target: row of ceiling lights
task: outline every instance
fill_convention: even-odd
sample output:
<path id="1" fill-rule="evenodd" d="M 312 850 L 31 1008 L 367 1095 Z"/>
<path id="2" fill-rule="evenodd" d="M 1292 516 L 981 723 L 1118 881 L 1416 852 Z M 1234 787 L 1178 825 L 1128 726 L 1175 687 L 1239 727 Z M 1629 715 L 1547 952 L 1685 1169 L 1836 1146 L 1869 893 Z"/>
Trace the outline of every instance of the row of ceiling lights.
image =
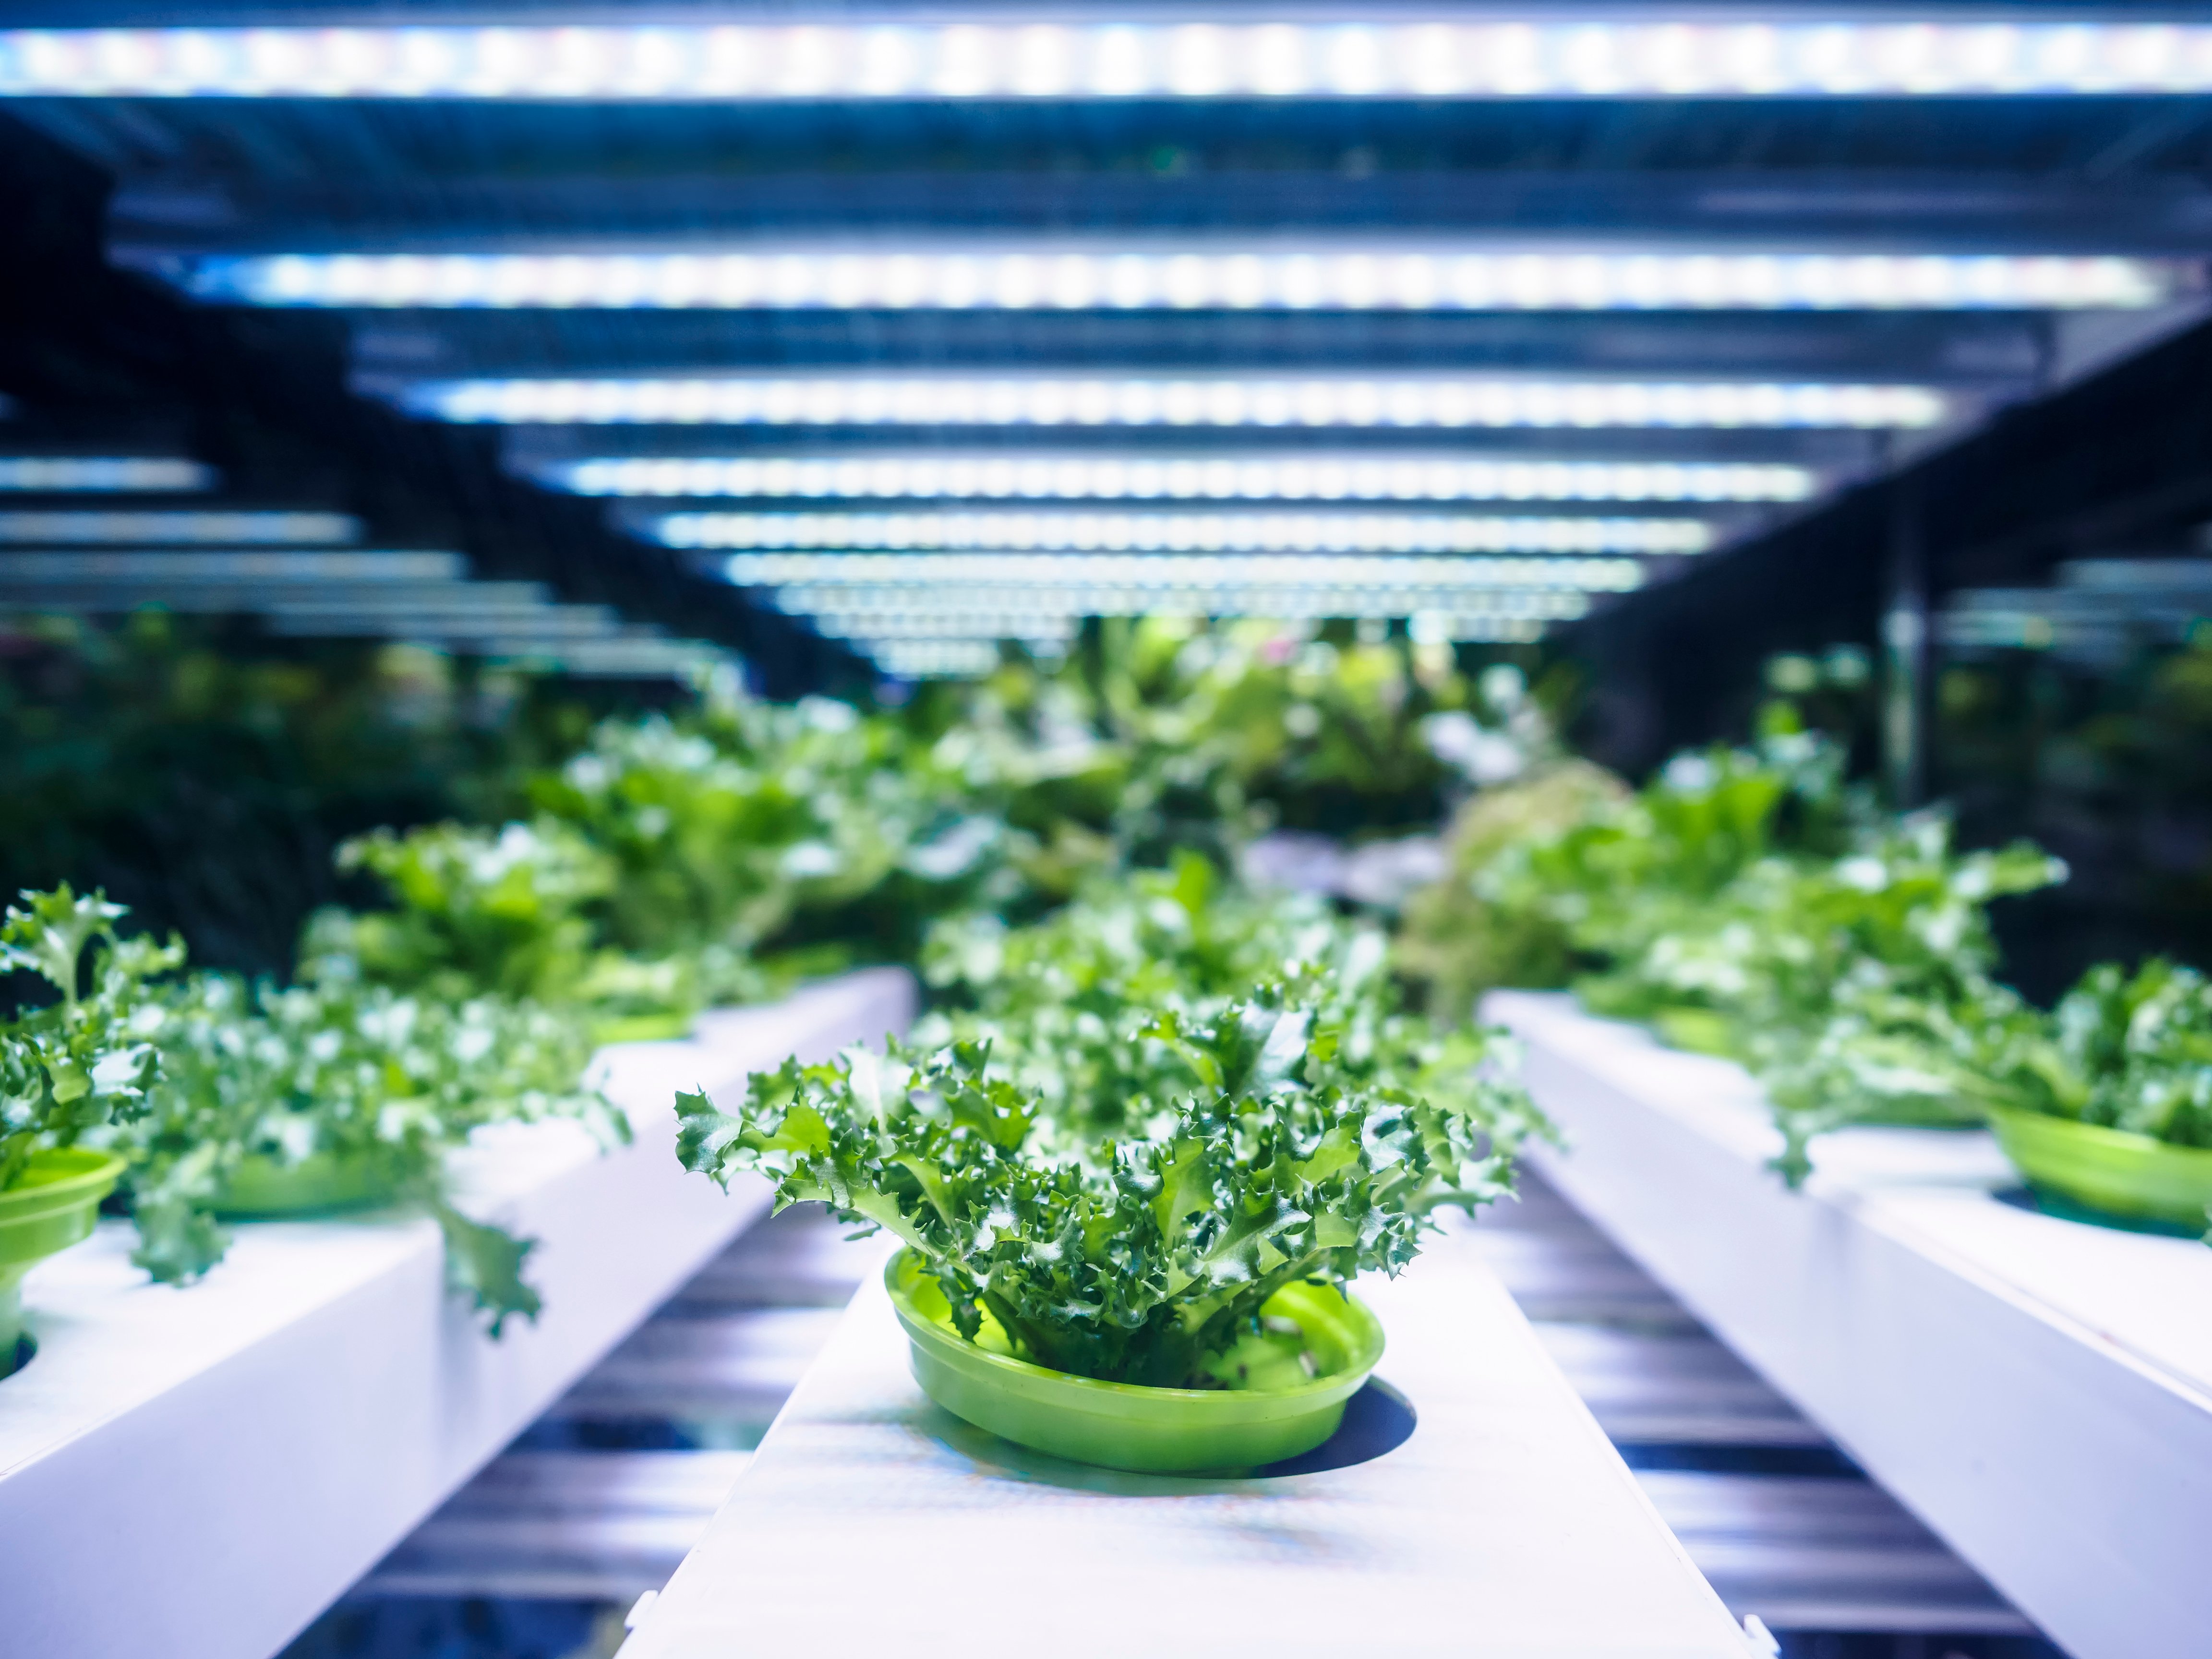
<path id="1" fill-rule="evenodd" d="M 1617 14 L 1546 11 L 1522 16 L 1284 20 L 1066 18 L 927 22 L 889 15 L 827 21 L 34 30 L 0 33 L 0 94 L 757 100 L 909 99 L 1063 99 L 1983 96 L 2202 93 L 2212 89 L 2212 26 L 2096 18 L 1811 17 L 1637 21 Z"/>
<path id="2" fill-rule="evenodd" d="M 0 94 L 624 100 L 1987 96 L 2212 91 L 2212 26 L 2115 19 L 1712 18 L 1695 22 L 1547 14 L 1362 21 L 1083 20 L 951 21 L 860 16 L 830 22 L 0 32 Z M 1467 244 L 1284 246 L 951 244 L 252 255 L 167 265 L 191 293 L 218 301 L 303 306 L 1147 310 L 2119 309 L 2160 306 L 2203 285 L 2197 264 L 2120 258 L 1534 247 Z M 1296 514 L 675 514 L 645 522 L 672 546 L 842 550 L 739 556 L 731 579 L 786 584 L 744 560 L 867 560 L 866 547 L 962 550 L 910 554 L 889 589 L 848 563 L 778 592 L 834 632 L 896 613 L 924 633 L 1050 611 L 1063 635 L 1073 605 L 1384 616 L 1418 607 L 1432 637 L 1512 637 L 1644 579 L 1635 560 L 1371 559 L 1358 578 L 1255 558 L 1171 577 L 1163 567 L 1208 562 L 1154 556 L 1144 574 L 1037 574 L 1038 548 L 1699 551 L 1714 538 L 1702 520 Z M 1469 375 L 827 373 L 429 380 L 377 388 L 410 412 L 455 422 L 921 427 L 1929 428 L 1974 411 L 1974 401 L 1936 386 Z M 580 493 L 1213 500 L 1807 500 L 1823 482 L 1806 468 L 1553 462 L 1248 459 L 1233 473 L 1217 463 L 1087 458 L 726 458 L 690 461 L 599 456 L 540 473 Z M 927 585 L 1043 580 L 1049 590 L 1006 610 L 1003 590 Z M 1456 566 L 1450 580 L 1419 586 L 1408 572 L 1423 562 Z M 1030 568 L 981 567 L 994 548 Z"/>

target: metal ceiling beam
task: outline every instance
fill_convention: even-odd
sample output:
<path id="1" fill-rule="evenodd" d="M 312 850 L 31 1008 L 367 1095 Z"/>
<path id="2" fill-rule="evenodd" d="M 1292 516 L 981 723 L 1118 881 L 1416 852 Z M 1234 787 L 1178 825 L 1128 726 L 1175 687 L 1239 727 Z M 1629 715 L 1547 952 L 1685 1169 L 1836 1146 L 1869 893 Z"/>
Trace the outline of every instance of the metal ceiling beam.
<path id="1" fill-rule="evenodd" d="M 731 234 L 980 231 L 1083 234 L 1263 231 L 1487 233 L 1901 252 L 1960 251 L 2199 256 L 2212 236 L 2212 189 L 2192 173 L 2098 178 L 1958 168 L 1803 167 L 1765 160 L 1639 172 L 1590 168 L 1392 167 L 1351 174 L 1340 167 L 1203 167 L 1194 171 L 914 168 L 892 162 L 879 169 L 736 171 L 619 178 L 436 171 L 434 186 L 346 172 L 302 180 L 160 173 L 125 177 L 108 206 L 109 245 L 125 259 L 386 246 L 434 251 L 480 242 L 489 233 L 520 239 L 578 235 L 709 237 Z"/>
<path id="2" fill-rule="evenodd" d="M 1132 429 L 1096 441 L 1099 453 L 1119 457 L 1197 462 L 1249 455 L 1261 443 L 1267 453 L 1292 462 L 1310 455 L 1415 457 L 1507 464 L 1525 459 L 1579 464 L 1777 465 L 1812 469 L 1832 483 L 1883 465 L 1894 443 L 1893 434 L 1835 429 L 1693 429 L 1537 428 L 1254 433 L 1242 429 Z M 941 429 L 916 434 L 847 428 L 776 430 L 713 424 L 640 426 L 521 425 L 503 429 L 501 447 L 506 469 L 523 478 L 586 458 L 716 458 L 793 453 L 862 459 L 891 454 L 970 455 L 982 450 L 1011 461 L 1068 452 L 1071 435 L 1052 428 Z"/>
<path id="3" fill-rule="evenodd" d="M 1198 369 L 1363 367 L 1654 376 L 1734 375 L 1966 381 L 2006 388 L 2033 382 L 2051 356 L 2052 328 L 2041 316 L 2020 313 L 1836 312 L 1561 313 L 890 312 L 859 311 L 416 311 L 354 313 L 353 359 L 358 374 L 391 377 L 735 371 L 768 367 L 891 368 L 1171 364 Z"/>

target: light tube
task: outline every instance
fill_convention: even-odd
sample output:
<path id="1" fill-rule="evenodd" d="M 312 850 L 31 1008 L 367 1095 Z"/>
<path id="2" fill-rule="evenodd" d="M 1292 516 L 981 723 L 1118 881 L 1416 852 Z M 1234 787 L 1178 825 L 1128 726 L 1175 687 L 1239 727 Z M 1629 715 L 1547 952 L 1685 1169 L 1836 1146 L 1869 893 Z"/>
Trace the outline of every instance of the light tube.
<path id="1" fill-rule="evenodd" d="M 268 607 L 270 630 L 282 634 L 341 637 L 420 633 L 457 638 L 529 636 L 550 642 L 619 638 L 621 623 L 611 613 L 598 607 L 554 607 L 478 611 L 429 605 L 370 612 L 349 611 L 336 607 L 284 605 Z"/>
<path id="2" fill-rule="evenodd" d="M 510 635 L 448 639 L 441 642 L 451 651 L 496 661 L 582 678 L 680 678 L 704 672 L 728 659 L 726 651 L 696 642 L 648 637 L 620 637 L 585 640 L 544 639 L 520 632 Z"/>
<path id="3" fill-rule="evenodd" d="M 726 580 L 738 586 L 819 586 L 939 594 L 970 592 L 1033 596 L 1052 588 L 1127 588 L 1140 592 L 1243 586 L 1352 588 L 1382 592 L 1522 587 L 1629 591 L 1644 582 L 1644 567 L 1633 558 L 1528 558 L 1268 555 L 1253 556 L 772 553 L 733 555 L 720 566 Z"/>
<path id="4" fill-rule="evenodd" d="M 321 512 L 68 510 L 0 511 L 0 544 L 343 544 L 358 540 L 361 525 L 348 514 Z"/>
<path id="5" fill-rule="evenodd" d="M 186 266 L 182 284 L 200 299 L 276 307 L 834 309 L 1425 311 L 2142 308 L 2166 302 L 2194 270 L 2177 262 L 2105 256 L 1495 249 L 1376 246 L 1119 251 L 1074 245 L 988 243 L 957 249 L 879 250 L 796 246 L 755 251 L 289 254 L 205 258 Z"/>
<path id="6" fill-rule="evenodd" d="M 778 594 L 779 607 L 791 613 L 872 620 L 888 631 L 941 621 L 959 625 L 953 631 L 1008 633 L 1011 620 L 1023 618 L 1024 628 L 1037 628 L 1090 616 L 1138 616 L 1164 614 L 1262 617 L 1280 619 L 1366 618 L 1398 619 L 1438 610 L 1558 619 L 1585 615 L 1589 600 L 1583 591 L 1525 589 L 1476 593 L 1462 589 L 1420 588 L 1395 592 L 1341 588 L 1220 586 L 1178 589 L 1071 590 L 1058 608 L 1023 608 L 1002 613 L 984 609 L 938 609 L 924 604 L 904 607 L 850 607 L 841 595 L 808 596 L 787 590 Z M 800 600 L 817 596 L 823 602 L 810 606 Z"/>
<path id="7" fill-rule="evenodd" d="M 1078 617 L 1045 619 L 1016 616 L 996 617 L 984 612 L 974 616 L 888 617 L 878 615 L 823 611 L 805 614 L 824 637 L 869 639 L 1016 638 L 1036 642 L 1064 642 L 1073 635 Z"/>
<path id="8" fill-rule="evenodd" d="M 684 549 L 779 549 L 1017 550 L 1478 553 L 1500 552 L 1694 554 L 1708 550 L 1714 540 L 1711 526 L 1698 520 L 1450 516 L 1431 514 L 1320 513 L 1121 513 L 983 511 L 902 514 L 775 513 L 672 514 L 653 523 L 650 533 L 665 545 Z"/>
<path id="9" fill-rule="evenodd" d="M 1010 618 L 1026 618 L 1026 625 L 1044 628 L 1091 616 L 1139 616 L 1156 612 L 1212 611 L 1303 617 L 1365 616 L 1398 617 L 1469 605 L 1522 607 L 1524 594 L 1580 593 L 1573 589 L 1507 589 L 1487 592 L 1454 588 L 1419 588 L 1380 592 L 1367 589 L 1231 585 L 1188 588 L 1070 588 L 1034 605 L 937 605 L 924 599 L 896 605 L 868 604 L 848 591 L 780 589 L 771 595 L 779 608 L 792 613 L 876 619 L 888 627 L 911 623 L 957 622 L 976 632 L 1007 632 Z M 1541 608 L 1553 600 L 1525 600 Z"/>
<path id="10" fill-rule="evenodd" d="M 216 479 L 212 469 L 189 459 L 152 457 L 35 456 L 0 456 L 0 491 L 46 494 L 156 492 L 195 493 L 212 489 Z"/>
<path id="11" fill-rule="evenodd" d="M 2212 26 L 2095 15 L 1977 20 L 1950 16 L 1653 19 L 1535 9 L 1517 15 L 1286 19 L 1192 15 L 1130 21 L 1097 14 L 927 21 L 893 14 L 825 20 L 656 23 L 34 29 L 0 33 L 0 94 L 738 101 L 868 100 L 1674 98 L 2186 94 L 2212 91 Z"/>
<path id="12" fill-rule="evenodd" d="M 368 632 L 388 631 L 397 619 L 436 618 L 473 626 L 521 627 L 562 614 L 538 599 L 522 603 L 463 603 L 445 595 L 339 587 L 310 590 L 200 584 L 174 586 L 43 584 L 0 586 L 0 608 L 21 611 L 120 612 L 150 605 L 185 614 L 289 616 L 328 622 L 341 634 L 358 626 Z"/>
<path id="13" fill-rule="evenodd" d="M 1948 400 L 1932 386 L 1823 382 L 1548 380 L 1496 376 L 1368 377 L 1346 375 L 1030 377 L 912 374 L 775 375 L 618 379 L 492 379 L 408 383 L 393 394 L 400 407 L 416 415 L 457 422 L 974 426 L 1368 428 L 1927 428 L 1945 419 Z"/>
<path id="14" fill-rule="evenodd" d="M 996 643 L 984 639 L 866 642 L 854 641 L 887 673 L 903 678 L 966 677 L 988 673 L 997 666 L 1000 658 Z"/>
<path id="15" fill-rule="evenodd" d="M 135 583 L 170 586 L 195 583 L 266 584 L 437 582 L 463 583 L 466 576 L 465 561 L 456 552 L 357 550 L 297 553 L 252 550 L 65 551 L 40 550 L 0 552 L 0 587 L 21 583 Z"/>
<path id="16" fill-rule="evenodd" d="M 538 465 L 529 474 L 538 481 L 586 495 L 799 498 L 1255 501 L 1800 501 L 1819 489 L 1819 476 L 1808 467 L 1766 463 L 1621 462 L 1551 459 L 1464 459 L 1443 455 L 1340 453 L 1249 453 L 1195 456 L 926 453 L 837 456 L 772 455 L 714 458 L 595 458 Z"/>

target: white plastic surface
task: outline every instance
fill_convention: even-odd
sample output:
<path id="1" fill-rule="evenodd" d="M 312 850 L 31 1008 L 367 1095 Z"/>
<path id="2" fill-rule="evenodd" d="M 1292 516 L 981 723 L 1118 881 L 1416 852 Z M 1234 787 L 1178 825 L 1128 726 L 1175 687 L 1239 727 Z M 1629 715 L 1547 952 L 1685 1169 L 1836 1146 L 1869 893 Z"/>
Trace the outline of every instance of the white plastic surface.
<path id="1" fill-rule="evenodd" d="M 546 1309 L 493 1344 L 444 1287 L 441 1239 L 431 1221 L 394 1214 L 240 1226 L 229 1258 L 199 1285 L 183 1291 L 153 1285 L 131 1264 L 128 1226 L 104 1221 L 95 1238 L 45 1263 L 26 1279 L 25 1303 L 40 1351 L 27 1369 L 0 1382 L 0 1651 L 46 1659 L 267 1659 L 764 1208 L 765 1188 L 735 1184 L 729 1197 L 675 1160 L 673 1094 L 699 1085 L 726 1099 L 750 1072 L 903 1029 L 913 1011 L 914 985 L 901 969 L 875 969 L 808 987 L 783 1004 L 708 1015 L 690 1042 L 624 1045 L 604 1052 L 608 1090 L 631 1117 L 635 1143 L 606 1156 L 574 1124 L 507 1127 L 469 1149 L 456 1192 L 459 1208 L 541 1240 L 527 1267 Z"/>
<path id="2" fill-rule="evenodd" d="M 1553 1659 L 1746 1659 L 1747 1644 L 1463 1233 L 1455 1230 L 1397 1280 L 1360 1286 L 1385 1323 L 1389 1346 L 1377 1374 L 1411 1397 L 1419 1425 L 1395 1451 L 1357 1467 L 1265 1480 L 1167 1479 L 1087 1469 L 1012 1447 L 951 1419 L 921 1395 L 880 1279 L 871 1277 L 698 1546 L 641 1620 L 620 1659 L 729 1659 L 732 1655 L 809 1651 L 989 1659 L 1123 1659 L 1134 1653 L 1253 1659 L 1296 1656 Z"/>
<path id="3" fill-rule="evenodd" d="M 1589 1018 L 1566 996 L 1501 992 L 1483 1010 L 1522 1038 L 1531 1091 L 1568 1133 L 1571 1152 L 1536 1155 L 1545 1176 L 2076 1659 L 2212 1652 L 2212 1582 L 2203 1546 L 2212 1534 L 2212 1250 L 2192 1240 L 2148 1236 L 2049 1218 L 2000 1200 L 2018 1181 L 1990 1137 L 1979 1132 L 1867 1128 L 1842 1132 L 1815 1143 L 1815 1175 L 1795 1194 L 1764 1167 L 1781 1146 L 1754 1082 L 1733 1064 L 1667 1049 L 1639 1029 Z"/>

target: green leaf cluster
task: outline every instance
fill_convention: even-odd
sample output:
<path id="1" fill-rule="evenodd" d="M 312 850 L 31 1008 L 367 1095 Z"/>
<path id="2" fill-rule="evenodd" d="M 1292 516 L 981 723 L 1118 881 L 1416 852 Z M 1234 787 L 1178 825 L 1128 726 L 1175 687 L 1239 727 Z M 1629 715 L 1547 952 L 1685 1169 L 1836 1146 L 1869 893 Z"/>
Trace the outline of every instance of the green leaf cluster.
<path id="1" fill-rule="evenodd" d="M 1972 1057 L 2002 1103 L 2192 1147 L 2212 1148 L 2212 986 L 2201 972 L 2155 957 L 2131 973 L 2116 963 L 2092 967 L 2047 1017 L 2023 1007 L 2010 1009 L 1981 1034 Z"/>
<path id="2" fill-rule="evenodd" d="M 290 1170 L 312 1158 L 331 1160 L 372 1177 L 377 1186 L 438 1216 L 479 1304 L 495 1316 L 536 1312 L 536 1297 L 513 1272 L 526 1246 L 457 1215 L 445 1195 L 445 1158 L 478 1128 L 498 1122 L 579 1118 L 606 1144 L 628 1139 L 628 1122 L 584 1078 L 591 1051 L 589 1035 L 557 1011 L 533 1003 L 484 996 L 453 1004 L 333 975 L 283 989 L 224 975 L 197 975 L 171 991 L 158 1039 L 159 1072 L 139 1115 L 111 1133 L 106 1143 L 131 1160 L 125 1182 L 142 1243 L 134 1259 L 161 1282 L 188 1282 L 218 1262 L 230 1241 L 217 1216 L 228 1184 L 248 1158 Z M 512 1257 L 507 1271 L 496 1274 L 485 1266 Z"/>
<path id="3" fill-rule="evenodd" d="M 705 1005 L 769 996 L 788 974 L 841 966 L 849 953 L 911 957 L 926 920 L 955 905 L 997 896 L 1005 832 L 975 806 L 976 783 L 885 717 L 863 717 L 846 704 L 813 698 L 787 708 L 731 700 L 686 717 L 605 722 L 565 764 L 525 779 L 536 816 L 494 830 L 447 823 L 361 837 L 341 849 L 342 864 L 377 876 L 392 906 L 368 913 L 326 910 L 309 927 L 306 963 L 348 962 L 372 981 L 440 997 L 498 994 L 586 1010 L 613 1035 L 627 1022 L 663 1017 L 678 1027 Z"/>
<path id="4" fill-rule="evenodd" d="M 1998 984 L 1990 903 L 2063 878 L 2063 866 L 2029 845 L 1960 854 L 1942 814 L 1887 815 L 1844 781 L 1841 752 L 1822 738 L 1776 723 L 1753 750 L 1717 749 L 1680 757 L 1635 794 L 1578 786 L 1564 812 L 1499 848 L 1457 881 L 1475 903 L 1559 950 L 1550 963 L 1595 1012 L 1650 1023 L 1676 1044 L 1738 1059 L 1763 1082 L 1785 1142 L 1777 1166 L 1793 1182 L 1808 1172 L 1811 1139 L 1849 1122 L 1972 1122 L 1993 1091 L 1978 1049 L 1986 1032 L 2017 1017 L 2019 1000 Z"/>
<path id="5" fill-rule="evenodd" d="M 1457 810 L 1446 836 L 1447 875 L 1407 897 L 1395 939 L 1398 970 L 1424 988 L 1429 1009 L 1444 1017 L 1463 1017 L 1490 989 L 1563 988 L 1578 966 L 1576 947 L 1566 921 L 1549 906 L 1520 895 L 1495 895 L 1477 879 L 1511 848 L 1547 846 L 1583 822 L 1620 806 L 1631 793 L 1614 775 L 1585 761 L 1566 761 L 1546 766 L 1533 775 L 1480 790 Z"/>
<path id="6" fill-rule="evenodd" d="M 339 962 L 369 980 L 450 999 L 489 994 L 562 1005 L 575 1003 L 594 969 L 594 931 L 586 908 L 613 886 L 611 860 L 591 842 L 565 825 L 549 820 L 484 830 L 447 823 L 398 834 L 384 829 L 348 842 L 338 851 L 340 867 L 374 873 L 392 893 L 395 908 L 362 913 L 328 909 L 312 920 L 301 951 L 305 974 L 327 973 Z"/>
<path id="7" fill-rule="evenodd" d="M 1403 1088 L 1352 1084 L 1334 1061 L 1340 1041 L 1305 1008 L 1266 995 L 1227 1006 L 1205 1021 L 1173 1020 L 1168 1032 L 1199 1079 L 1158 1123 L 1074 1153 L 1044 1126 L 1043 1103 L 994 1070 L 988 1044 L 850 1052 L 836 1063 L 757 1075 L 735 1115 L 720 1113 L 702 1094 L 680 1097 L 682 1160 L 725 1182 L 733 1171 L 757 1170 L 775 1183 L 779 1204 L 820 1199 L 847 1218 L 890 1231 L 921 1257 L 968 1339 L 1071 1374 L 1153 1386 L 1226 1386 L 1231 1348 L 1261 1334 L 1259 1310 L 1275 1290 L 1298 1279 L 1341 1284 L 1361 1272 L 1403 1268 L 1438 1207 L 1472 1208 L 1506 1191 L 1511 1165 L 1470 1104 L 1427 1101 Z"/>
<path id="8" fill-rule="evenodd" d="M 915 1028 L 919 1042 L 989 1042 L 997 1068 L 1039 1102 L 1047 1129 L 1076 1153 L 1101 1139 L 1143 1129 L 1172 1111 L 1177 1097 L 1205 1079 L 1179 1028 L 1214 1019 L 1227 1005 L 1270 988 L 1308 1009 L 1331 1043 L 1331 1063 L 1349 1082 L 1462 1095 L 1509 1151 L 1539 1126 L 1523 1093 L 1491 1080 L 1489 1035 L 1442 1028 L 1407 1008 L 1389 969 L 1388 938 L 1374 924 L 1342 916 L 1312 896 L 1255 893 L 1222 879 L 1207 860 L 1185 850 L 1168 870 L 1094 882 L 1079 899 L 1037 924 L 1010 930 L 993 918 L 969 916 L 944 924 L 933 935 L 923 965 L 933 984 L 965 994 L 968 1007 L 939 1009 Z"/>
<path id="9" fill-rule="evenodd" d="M 143 1114 L 157 1069 L 155 1044 L 165 1012 L 151 981 L 180 964 L 182 946 L 118 937 L 114 924 L 125 912 L 98 893 L 78 896 L 65 884 L 50 892 L 27 892 L 0 917 L 0 974 L 27 974 L 51 989 L 52 1002 L 27 1007 L 0 1024 L 0 1192 L 21 1185 L 34 1153 L 75 1145 L 106 1127 Z"/>
<path id="10" fill-rule="evenodd" d="M 1434 823 L 1466 778 L 1432 738 L 1437 717 L 1481 710 L 1480 695 L 1452 665 L 1449 647 L 1317 637 L 1269 623 L 1214 625 L 1182 617 L 1102 621 L 1053 673 L 1010 662 L 959 708 L 962 720 L 1010 736 L 1009 779 L 1042 762 L 1042 770 L 1013 790 L 1008 820 L 1066 857 L 1109 845 L 1126 868 L 1158 866 L 1177 848 L 1200 848 L 1224 864 L 1250 838 L 1275 827 L 1347 836 Z"/>

